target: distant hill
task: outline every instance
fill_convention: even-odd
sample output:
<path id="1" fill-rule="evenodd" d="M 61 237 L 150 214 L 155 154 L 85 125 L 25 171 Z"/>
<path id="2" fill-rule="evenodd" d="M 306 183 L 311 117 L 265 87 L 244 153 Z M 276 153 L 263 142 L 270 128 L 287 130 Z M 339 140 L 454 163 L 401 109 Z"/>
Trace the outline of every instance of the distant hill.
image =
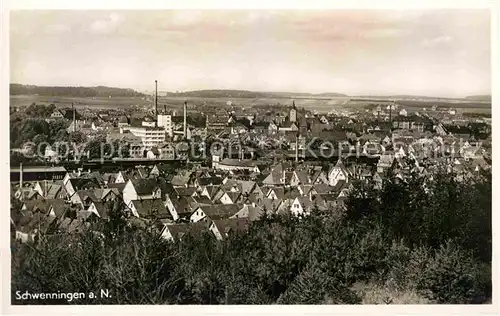
<path id="1" fill-rule="evenodd" d="M 352 100 L 359 99 L 366 99 L 389 100 L 440 100 L 447 101 L 445 100 L 460 101 L 487 101 L 491 102 L 491 96 L 486 95 L 468 96 L 463 98 L 437 97 L 433 96 L 411 95 L 395 95 L 377 96 L 362 95 L 358 96 L 352 96 L 351 98 Z"/>
<path id="2" fill-rule="evenodd" d="M 353 96 L 352 99 L 357 99 L 355 98 L 364 99 L 371 99 L 390 100 L 465 100 L 462 98 L 457 98 L 437 97 L 433 96 L 411 95 L 390 95 L 380 96 L 376 95 L 378 96 Z"/>
<path id="3" fill-rule="evenodd" d="M 219 98 L 291 98 L 296 97 L 300 98 L 315 97 L 346 97 L 346 95 L 337 93 L 324 93 L 318 94 L 304 93 L 282 92 L 261 92 L 242 90 L 194 90 L 196 91 L 179 92 L 175 93 L 170 91 L 167 96 L 176 97 L 196 97 Z"/>
<path id="4" fill-rule="evenodd" d="M 92 87 L 71 87 L 49 86 L 21 85 L 23 84 L 10 84 L 10 95 L 38 95 L 43 96 L 76 97 L 141 97 L 145 95 L 132 89 L 125 89 L 102 86 Z"/>
<path id="5" fill-rule="evenodd" d="M 479 101 L 486 101 L 491 102 L 492 100 L 492 99 L 491 95 L 476 95 L 472 96 L 468 96 L 464 98 L 468 100 Z"/>

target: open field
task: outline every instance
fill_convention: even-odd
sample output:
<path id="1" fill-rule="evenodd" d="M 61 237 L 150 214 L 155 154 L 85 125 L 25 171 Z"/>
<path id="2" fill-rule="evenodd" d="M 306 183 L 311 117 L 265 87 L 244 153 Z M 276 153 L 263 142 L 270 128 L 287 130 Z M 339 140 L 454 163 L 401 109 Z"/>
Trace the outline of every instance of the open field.
<path id="1" fill-rule="evenodd" d="M 49 104 L 53 103 L 59 107 L 69 107 L 73 101 L 76 108 L 89 107 L 106 109 L 117 108 L 126 108 L 136 105 L 153 107 L 152 97 L 150 100 L 138 97 L 90 98 L 54 97 L 36 96 L 32 95 L 26 96 L 19 96 L 10 96 L 10 102 L 11 106 L 28 106 L 34 102 L 38 104 Z M 170 109 L 181 109 L 183 102 L 187 100 L 190 108 L 195 108 L 201 112 L 204 105 L 211 106 L 225 106 L 230 100 L 233 106 L 237 106 L 243 108 L 250 108 L 254 106 L 269 105 L 292 105 L 292 99 L 287 97 L 279 98 L 213 98 L 191 97 L 187 98 L 183 97 L 158 97 L 158 106 L 161 110 L 165 105 Z M 296 98 L 295 100 L 297 107 L 303 107 L 308 110 L 325 113 L 333 109 L 345 108 L 360 109 L 369 104 L 379 102 L 367 101 L 349 101 L 349 97 L 333 97 L 331 98 Z M 421 101 L 399 100 L 398 103 L 401 107 L 411 111 L 420 111 L 424 108 L 429 108 L 435 105 L 442 107 L 451 107 L 456 108 L 463 112 L 472 113 L 491 113 L 491 104 L 483 102 L 463 101 L 446 102 L 430 100 Z"/>
<path id="2" fill-rule="evenodd" d="M 146 105 L 153 107 L 153 102 L 138 97 L 122 98 L 83 98 L 61 97 L 57 97 L 31 96 L 10 96 L 10 105 L 19 107 L 28 106 L 34 102 L 38 104 L 49 104 L 53 103 L 59 107 L 69 107 L 73 101 L 76 107 L 115 108 L 126 108 L 135 105 L 143 106 Z M 183 97 L 158 97 L 158 107 L 162 109 L 165 103 L 168 108 L 176 108 L 181 106 L 187 100 L 191 106 L 216 105 L 225 106 L 230 100 L 234 106 L 247 107 L 251 107 L 257 105 L 292 105 L 292 99 L 288 98 L 213 98 L 190 97 L 188 98 Z M 308 109 L 329 109 L 340 106 L 348 102 L 348 98 L 342 97 L 329 99 L 321 98 L 304 98 L 296 99 L 296 106 Z"/>
<path id="3" fill-rule="evenodd" d="M 73 101 L 76 107 L 115 108 L 116 107 L 125 108 L 134 105 L 141 105 L 148 104 L 148 102 L 139 97 L 107 98 L 91 98 L 93 97 L 85 98 L 61 97 L 40 96 L 32 95 L 10 95 L 10 105 L 19 107 L 28 106 L 34 102 L 38 104 L 50 104 L 52 103 L 59 107 L 69 107 Z"/>

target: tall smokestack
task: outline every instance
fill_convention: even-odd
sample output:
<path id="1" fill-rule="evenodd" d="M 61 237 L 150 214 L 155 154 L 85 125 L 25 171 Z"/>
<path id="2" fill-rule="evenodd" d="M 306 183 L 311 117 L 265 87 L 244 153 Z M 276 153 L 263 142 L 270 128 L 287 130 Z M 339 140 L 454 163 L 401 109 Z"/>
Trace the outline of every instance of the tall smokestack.
<path id="1" fill-rule="evenodd" d="M 155 106 L 155 114 L 156 120 L 157 122 L 158 112 L 157 106 L 158 98 L 158 93 L 157 84 L 157 80 L 155 80 L 155 98 L 154 102 Z"/>
<path id="2" fill-rule="evenodd" d="M 76 117 L 76 113 L 74 107 L 74 103 L 72 103 L 73 120 L 73 132 L 76 132 L 76 123 L 75 119 Z"/>
<path id="3" fill-rule="evenodd" d="M 390 123 L 390 127 L 392 130 L 392 111 L 393 103 L 391 103 L 390 106 L 389 119 Z"/>
<path id="4" fill-rule="evenodd" d="M 297 147 L 299 147 L 298 143 L 299 135 L 297 132 L 296 136 L 295 149 L 295 162 L 298 162 L 298 154 L 299 148 Z"/>
<path id="5" fill-rule="evenodd" d="M 20 185 L 21 199 L 23 202 L 24 198 L 24 193 L 22 189 L 23 189 L 23 166 L 21 162 L 20 164 Z"/>
<path id="6" fill-rule="evenodd" d="M 184 111 L 183 115 L 184 119 L 183 124 L 183 128 L 184 138 L 188 137 L 187 136 L 187 101 L 185 101 L 184 104 Z"/>

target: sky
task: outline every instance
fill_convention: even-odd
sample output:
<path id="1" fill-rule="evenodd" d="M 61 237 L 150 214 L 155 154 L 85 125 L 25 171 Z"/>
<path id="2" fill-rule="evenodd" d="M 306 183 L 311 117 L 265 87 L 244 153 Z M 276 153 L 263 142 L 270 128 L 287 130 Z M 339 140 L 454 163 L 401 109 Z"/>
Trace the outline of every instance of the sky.
<path id="1" fill-rule="evenodd" d="M 10 63 L 11 83 L 66 86 L 92 86 L 101 85 L 152 91 L 157 79 L 159 91 L 179 91 L 209 89 L 230 89 L 319 93 L 328 92 L 344 93 L 350 95 L 373 95 L 406 94 L 453 97 L 491 93 L 490 40 L 490 11 L 479 9 L 464 9 L 432 10 L 417 10 L 271 10 L 235 11 L 225 10 L 99 11 L 10 11 Z"/>

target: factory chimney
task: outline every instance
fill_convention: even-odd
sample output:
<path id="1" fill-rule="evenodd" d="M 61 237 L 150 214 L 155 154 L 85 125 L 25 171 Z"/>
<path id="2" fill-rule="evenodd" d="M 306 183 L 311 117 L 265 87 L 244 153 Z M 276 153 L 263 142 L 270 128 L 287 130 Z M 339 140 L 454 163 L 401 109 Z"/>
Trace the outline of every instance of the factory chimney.
<path id="1" fill-rule="evenodd" d="M 299 133 L 296 134 L 295 150 L 295 162 L 298 162 L 298 158 L 299 144 L 298 146 Z"/>
<path id="2" fill-rule="evenodd" d="M 185 139 L 187 136 L 187 101 L 185 101 L 184 104 L 184 108 L 183 115 L 184 119 L 183 124 L 183 135 Z"/>
<path id="3" fill-rule="evenodd" d="M 21 198 L 22 202 L 24 200 L 23 183 L 23 166 L 21 162 L 20 164 L 20 186 Z"/>
<path id="4" fill-rule="evenodd" d="M 394 105 L 394 100 L 390 105 L 389 117 L 390 127 L 392 130 L 392 109 Z"/>
<path id="5" fill-rule="evenodd" d="M 154 101 L 155 107 L 156 126 L 158 126 L 158 111 L 157 107 L 158 97 L 157 80 L 155 80 L 155 97 Z"/>
<path id="6" fill-rule="evenodd" d="M 74 103 L 72 103 L 73 120 L 73 132 L 76 132 L 76 124 L 75 120 L 76 114 L 74 107 Z"/>

